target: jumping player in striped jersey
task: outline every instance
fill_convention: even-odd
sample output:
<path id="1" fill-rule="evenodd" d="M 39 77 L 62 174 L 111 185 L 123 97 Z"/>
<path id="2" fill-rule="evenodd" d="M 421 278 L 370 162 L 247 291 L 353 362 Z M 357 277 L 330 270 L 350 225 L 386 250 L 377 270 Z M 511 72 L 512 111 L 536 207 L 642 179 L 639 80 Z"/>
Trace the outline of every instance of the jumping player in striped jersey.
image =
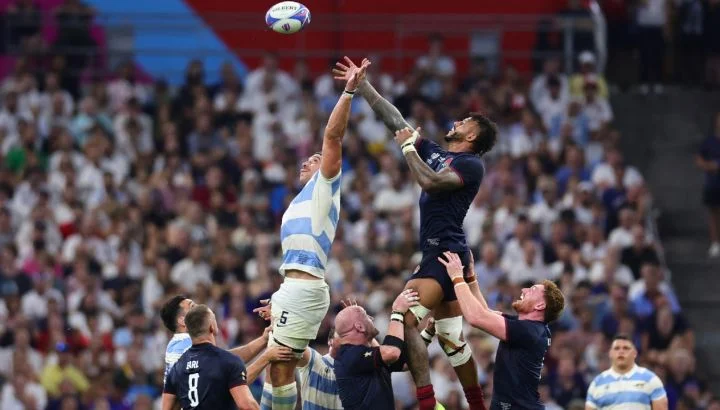
<path id="1" fill-rule="evenodd" d="M 295 408 L 297 393 L 295 378 L 295 368 L 310 341 L 315 339 L 321 323 L 327 312 L 330 304 L 329 288 L 325 280 L 325 269 L 339 219 L 342 154 L 342 141 L 349 118 L 352 98 L 370 63 L 366 61 L 361 67 L 355 67 L 347 78 L 345 89 L 329 117 L 323 140 L 321 152 L 313 155 L 302 164 L 299 180 L 303 187 L 283 215 L 281 227 L 281 243 L 283 251 L 283 263 L 279 270 L 285 278 L 281 286 L 272 296 L 271 312 L 273 329 L 269 344 L 290 347 L 295 353 L 295 359 L 288 362 L 271 363 L 269 368 L 272 387 L 271 393 L 273 410 L 290 410 Z"/>
<path id="2" fill-rule="evenodd" d="M 629 337 L 622 335 L 618 335 L 614 339 L 610 349 L 611 368 L 598 375 L 593 381 L 588 389 L 585 410 L 668 410 L 668 398 L 662 382 L 657 375 L 648 369 L 638 366 L 635 362 L 638 352 Z"/>

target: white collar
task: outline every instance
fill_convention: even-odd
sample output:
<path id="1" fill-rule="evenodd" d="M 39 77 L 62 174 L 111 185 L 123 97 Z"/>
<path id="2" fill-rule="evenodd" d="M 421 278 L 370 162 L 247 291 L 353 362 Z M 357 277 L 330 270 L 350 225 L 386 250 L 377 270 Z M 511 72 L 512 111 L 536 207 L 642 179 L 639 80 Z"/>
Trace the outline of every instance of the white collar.
<path id="1" fill-rule="evenodd" d="M 628 379 L 634 375 L 637 371 L 638 369 L 638 365 L 634 364 L 632 368 L 627 372 L 623 374 L 621 374 L 617 372 L 611 368 L 610 370 L 610 374 L 615 378 L 620 379 L 625 378 L 623 379 Z"/>

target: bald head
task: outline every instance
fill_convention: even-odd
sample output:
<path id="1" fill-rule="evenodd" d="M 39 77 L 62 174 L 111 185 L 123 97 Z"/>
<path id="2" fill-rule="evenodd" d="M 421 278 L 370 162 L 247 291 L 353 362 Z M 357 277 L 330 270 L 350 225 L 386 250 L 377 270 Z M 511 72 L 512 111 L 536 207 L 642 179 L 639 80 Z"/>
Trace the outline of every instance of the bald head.
<path id="1" fill-rule="evenodd" d="M 373 324 L 372 319 L 362 307 L 358 306 L 349 306 L 338 313 L 335 320 L 335 330 L 337 334 L 342 340 L 352 344 L 355 342 L 367 342 L 379 333 Z"/>

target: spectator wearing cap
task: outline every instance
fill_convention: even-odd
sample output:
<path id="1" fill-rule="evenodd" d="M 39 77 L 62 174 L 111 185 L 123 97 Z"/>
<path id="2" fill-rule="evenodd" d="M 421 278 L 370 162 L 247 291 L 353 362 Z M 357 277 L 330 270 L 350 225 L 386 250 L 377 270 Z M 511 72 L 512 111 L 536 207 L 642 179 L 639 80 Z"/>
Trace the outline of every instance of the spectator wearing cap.
<path id="1" fill-rule="evenodd" d="M 598 95 L 598 84 L 599 79 L 596 74 L 589 74 L 584 77 L 583 91 L 584 99 L 583 109 L 589 120 L 589 128 L 591 132 L 595 133 L 605 129 L 613 119 L 613 113 L 609 103 L 606 97 L 602 97 Z"/>
<path id="2" fill-rule="evenodd" d="M 709 256 L 715 258 L 720 257 L 720 112 L 715 114 L 712 133 L 703 141 L 695 158 L 695 162 L 700 169 L 704 171 L 705 177 L 703 192 L 702 196 L 703 202 L 708 209 L 709 219 L 709 230 L 711 245 L 708 252 Z"/>
<path id="3" fill-rule="evenodd" d="M 90 386 L 90 382 L 80 369 L 77 368 L 73 362 L 75 358 L 68 344 L 60 342 L 54 347 L 57 354 L 57 363 L 48 363 L 43 370 L 40 376 L 40 381 L 50 397 L 58 397 L 61 393 L 61 386 L 65 380 L 68 380 L 74 390 L 81 393 L 86 391 Z"/>
<path id="4" fill-rule="evenodd" d="M 597 63 L 595 54 L 590 51 L 584 51 L 577 57 L 580 64 L 579 71 L 571 76 L 570 81 L 570 94 L 574 97 L 583 97 L 585 87 L 586 77 L 590 75 L 596 75 L 597 91 L 597 95 L 601 98 L 607 99 L 609 96 L 608 86 L 604 77 L 598 73 L 596 65 Z"/>

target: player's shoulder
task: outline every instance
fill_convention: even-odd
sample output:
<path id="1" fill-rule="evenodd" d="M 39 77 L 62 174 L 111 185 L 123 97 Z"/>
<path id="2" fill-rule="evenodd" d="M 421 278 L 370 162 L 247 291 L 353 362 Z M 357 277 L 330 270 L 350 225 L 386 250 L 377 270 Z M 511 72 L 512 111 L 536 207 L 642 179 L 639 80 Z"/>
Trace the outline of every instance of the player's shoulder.
<path id="1" fill-rule="evenodd" d="M 636 380 L 641 381 L 648 382 L 654 379 L 659 378 L 653 371 L 647 368 L 640 366 L 636 365 L 630 380 Z"/>

